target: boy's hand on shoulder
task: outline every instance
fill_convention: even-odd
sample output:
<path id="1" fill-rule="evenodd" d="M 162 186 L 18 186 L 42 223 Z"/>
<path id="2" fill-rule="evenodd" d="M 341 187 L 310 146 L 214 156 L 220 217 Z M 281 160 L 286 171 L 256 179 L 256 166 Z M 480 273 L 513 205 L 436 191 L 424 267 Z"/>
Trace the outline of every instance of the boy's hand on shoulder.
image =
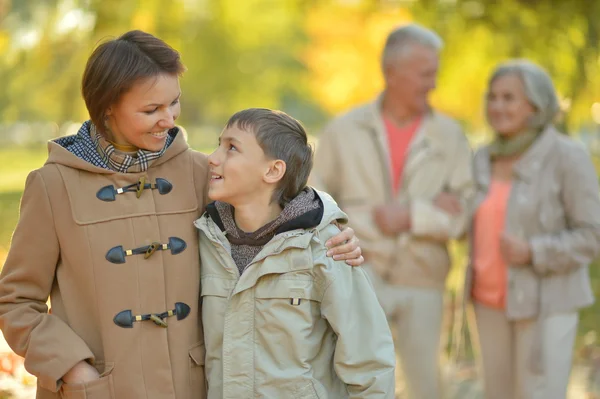
<path id="1" fill-rule="evenodd" d="M 342 231 L 327 241 L 326 245 L 329 250 L 327 252 L 327 256 L 331 257 L 335 260 L 345 260 L 348 265 L 353 266 L 359 266 L 364 263 L 364 259 L 362 255 L 362 251 L 359 245 L 359 241 L 353 229 L 349 227 L 342 228 L 340 225 L 336 224 Z"/>

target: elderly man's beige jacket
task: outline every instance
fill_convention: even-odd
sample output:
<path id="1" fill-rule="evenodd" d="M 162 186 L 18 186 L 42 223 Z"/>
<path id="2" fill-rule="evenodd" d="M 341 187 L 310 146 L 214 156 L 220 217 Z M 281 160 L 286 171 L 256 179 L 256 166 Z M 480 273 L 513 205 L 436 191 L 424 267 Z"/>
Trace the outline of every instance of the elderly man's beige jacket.
<path id="1" fill-rule="evenodd" d="M 349 217 L 350 222 L 361 242 L 366 261 L 389 284 L 443 289 L 450 264 L 447 243 L 449 239 L 462 237 L 469 223 L 471 203 L 474 196 L 474 187 L 471 149 L 459 125 L 451 119 L 435 111 L 428 113 L 414 137 L 406 155 L 401 185 L 398 192 L 393 193 L 388 142 L 381 111 L 381 97 L 375 102 L 356 108 L 332 121 L 319 138 L 311 180 L 311 184 L 330 193 Z M 410 207 L 411 231 L 394 236 L 384 235 L 374 221 L 373 214 L 375 207 L 388 203 L 396 203 Z M 437 195 L 444 191 L 455 194 L 462 202 L 462 212 L 457 215 L 452 215 L 436 207 L 433 202 Z"/>

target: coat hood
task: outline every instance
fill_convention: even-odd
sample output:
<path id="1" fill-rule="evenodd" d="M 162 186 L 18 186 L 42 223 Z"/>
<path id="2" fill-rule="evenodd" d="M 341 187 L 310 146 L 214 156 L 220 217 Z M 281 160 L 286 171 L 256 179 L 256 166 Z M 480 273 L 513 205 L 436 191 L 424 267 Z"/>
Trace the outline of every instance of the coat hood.
<path id="1" fill-rule="evenodd" d="M 119 172 L 93 165 L 89 160 L 92 155 L 96 150 L 90 140 L 87 140 L 86 134 L 89 138 L 89 125 L 91 122 L 87 121 L 82 125 L 77 134 L 53 139 L 48 142 L 48 158 L 45 164 L 58 164 L 85 171 L 102 174 L 114 174 Z M 181 128 L 175 127 L 168 132 L 175 137 L 170 145 L 161 157 L 153 161 L 152 166 L 157 166 L 175 157 L 185 151 L 189 149 L 188 145 Z"/>
<path id="2" fill-rule="evenodd" d="M 311 212 L 287 223 L 282 227 L 287 226 L 283 229 L 278 231 L 278 233 L 284 233 L 304 228 L 308 228 L 314 230 L 318 233 L 325 229 L 334 222 L 344 224 L 348 222 L 348 217 L 338 206 L 334 199 L 328 194 L 319 190 L 313 189 L 317 197 L 322 204 L 320 222 L 315 222 L 314 218 L 315 213 Z M 204 232 L 210 239 L 218 239 L 215 235 L 216 231 L 222 232 L 224 229 L 213 203 L 213 208 L 207 206 L 207 211 L 202 217 L 195 221 L 195 226 Z M 211 229 L 209 225 L 213 226 Z M 217 234 L 223 237 L 223 235 Z"/>

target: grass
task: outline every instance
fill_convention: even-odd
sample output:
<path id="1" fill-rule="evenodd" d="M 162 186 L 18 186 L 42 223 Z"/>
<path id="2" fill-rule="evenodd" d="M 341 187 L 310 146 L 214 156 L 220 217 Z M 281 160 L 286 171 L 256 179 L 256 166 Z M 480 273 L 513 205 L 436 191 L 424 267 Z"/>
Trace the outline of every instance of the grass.
<path id="1" fill-rule="evenodd" d="M 29 147 L 9 147 L 0 149 L 0 158 L 2 161 L 0 164 L 0 176 L 3 176 L 0 180 L 0 193 L 15 191 L 22 191 L 24 186 L 26 177 L 31 170 L 41 167 L 44 163 L 47 157 L 47 147 L 44 145 Z"/>
<path id="2" fill-rule="evenodd" d="M 18 219 L 20 199 L 24 188 L 26 178 L 31 170 L 41 167 L 45 162 L 47 155 L 47 149 L 45 145 L 41 145 L 33 147 L 10 147 L 0 149 L 0 160 L 1 158 L 0 168 L 0 260 L 4 259 L 10 243 L 10 239 Z"/>

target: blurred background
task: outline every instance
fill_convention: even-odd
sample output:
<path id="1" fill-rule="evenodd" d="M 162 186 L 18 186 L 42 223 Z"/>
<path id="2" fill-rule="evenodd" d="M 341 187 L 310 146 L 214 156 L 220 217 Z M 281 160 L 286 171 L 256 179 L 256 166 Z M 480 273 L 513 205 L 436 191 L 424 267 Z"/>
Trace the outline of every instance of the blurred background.
<path id="1" fill-rule="evenodd" d="M 382 86 L 379 58 L 387 33 L 396 26 L 413 20 L 437 31 L 445 41 L 438 87 L 432 98 L 433 105 L 461 121 L 474 148 L 490 138 L 483 115 L 483 100 L 489 72 L 501 60 L 524 56 L 546 67 L 558 88 L 563 110 L 561 129 L 584 142 L 600 166 L 600 0 L 169 0 L 0 0 L 0 266 L 4 261 L 18 216 L 18 206 L 27 172 L 44 164 L 47 139 L 74 132 L 88 116 L 80 94 L 80 81 L 87 58 L 98 43 L 136 28 L 155 34 L 180 51 L 188 70 L 182 79 L 182 113 L 179 123 L 186 128 L 191 146 L 209 153 L 216 144 L 218 133 L 231 114 L 243 108 L 260 106 L 284 110 L 302 121 L 316 141 L 321 127 L 330 117 L 377 95 Z M 452 244 L 455 264 L 449 283 L 444 365 L 450 380 L 458 385 L 452 389 L 459 398 L 478 397 L 473 353 L 460 309 L 461 286 L 466 257 L 462 243 Z M 600 379 L 600 353 L 596 344 L 596 333 L 600 326 L 600 304 L 582 312 L 573 387 L 573 398 L 592 398 Z M 13 381 L 28 388 L 34 380 L 20 369 L 19 357 L 0 355 L 0 398 L 14 388 Z M 597 266 L 592 267 L 594 291 L 600 295 L 600 273 Z"/>

